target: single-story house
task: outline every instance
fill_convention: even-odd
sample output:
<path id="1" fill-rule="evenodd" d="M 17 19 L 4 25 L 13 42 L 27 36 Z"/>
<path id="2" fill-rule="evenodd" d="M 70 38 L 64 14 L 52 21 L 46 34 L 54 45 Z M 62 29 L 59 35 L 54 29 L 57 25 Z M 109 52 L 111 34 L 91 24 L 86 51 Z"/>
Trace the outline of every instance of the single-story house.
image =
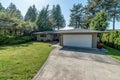
<path id="1" fill-rule="evenodd" d="M 102 31 L 91 30 L 85 29 L 73 29 L 69 30 L 63 30 L 51 31 L 37 32 L 33 34 L 37 35 L 37 41 L 55 41 L 55 40 L 59 41 L 61 46 L 65 46 L 76 47 L 93 48 L 96 48 L 97 40 L 98 40 L 97 35 L 98 33 L 102 33 Z"/>

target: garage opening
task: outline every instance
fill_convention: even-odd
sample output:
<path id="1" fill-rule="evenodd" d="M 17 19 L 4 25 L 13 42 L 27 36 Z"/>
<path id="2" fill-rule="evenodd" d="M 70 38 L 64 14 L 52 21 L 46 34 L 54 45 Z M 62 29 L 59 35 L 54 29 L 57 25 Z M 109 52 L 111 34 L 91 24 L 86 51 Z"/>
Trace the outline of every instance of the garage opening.
<path id="1" fill-rule="evenodd" d="M 76 35 L 72 34 L 74 35 L 70 34 L 64 34 L 63 37 L 63 46 L 77 47 L 83 47 L 88 48 L 92 48 L 92 35 L 81 35 L 77 34 L 79 35 Z"/>

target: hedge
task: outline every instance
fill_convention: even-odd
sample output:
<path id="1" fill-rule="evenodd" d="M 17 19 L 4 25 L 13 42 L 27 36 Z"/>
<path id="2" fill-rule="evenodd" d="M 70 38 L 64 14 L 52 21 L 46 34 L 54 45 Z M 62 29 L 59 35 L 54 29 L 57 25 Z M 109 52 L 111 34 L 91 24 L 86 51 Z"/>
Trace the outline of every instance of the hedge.
<path id="1" fill-rule="evenodd" d="M 27 42 L 32 40 L 32 37 L 30 36 L 24 36 L 10 35 L 0 35 L 0 45 L 7 44 L 18 44 Z"/>
<path id="2" fill-rule="evenodd" d="M 120 50 L 120 30 L 112 30 L 110 31 L 106 32 L 108 33 L 103 33 L 101 37 L 101 41 L 106 45 Z"/>

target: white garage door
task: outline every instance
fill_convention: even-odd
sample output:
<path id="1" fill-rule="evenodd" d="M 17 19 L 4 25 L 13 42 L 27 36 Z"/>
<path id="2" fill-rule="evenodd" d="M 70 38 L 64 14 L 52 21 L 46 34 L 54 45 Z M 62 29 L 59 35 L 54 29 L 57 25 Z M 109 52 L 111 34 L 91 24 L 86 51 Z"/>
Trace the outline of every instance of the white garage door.
<path id="1" fill-rule="evenodd" d="M 63 46 L 68 46 L 77 47 L 81 47 L 92 48 L 92 35 L 63 35 Z"/>

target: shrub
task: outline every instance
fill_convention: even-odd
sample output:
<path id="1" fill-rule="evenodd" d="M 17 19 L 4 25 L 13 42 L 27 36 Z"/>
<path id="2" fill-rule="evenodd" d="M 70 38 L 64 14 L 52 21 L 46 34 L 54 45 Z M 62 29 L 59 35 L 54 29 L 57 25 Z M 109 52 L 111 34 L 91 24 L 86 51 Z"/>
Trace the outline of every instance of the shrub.
<path id="1" fill-rule="evenodd" d="M 118 49 L 120 49 L 120 37 L 115 39 L 115 44 L 114 42 L 115 46 L 114 47 Z"/>
<path id="2" fill-rule="evenodd" d="M 9 35 L 0 35 L 0 44 L 15 44 L 24 43 L 32 40 L 34 39 L 30 36 L 23 36 Z"/>
<path id="3" fill-rule="evenodd" d="M 105 45 L 118 49 L 120 49 L 120 31 L 118 30 L 113 30 L 115 31 L 110 31 L 107 33 L 103 33 L 101 39 L 101 40 Z"/>

